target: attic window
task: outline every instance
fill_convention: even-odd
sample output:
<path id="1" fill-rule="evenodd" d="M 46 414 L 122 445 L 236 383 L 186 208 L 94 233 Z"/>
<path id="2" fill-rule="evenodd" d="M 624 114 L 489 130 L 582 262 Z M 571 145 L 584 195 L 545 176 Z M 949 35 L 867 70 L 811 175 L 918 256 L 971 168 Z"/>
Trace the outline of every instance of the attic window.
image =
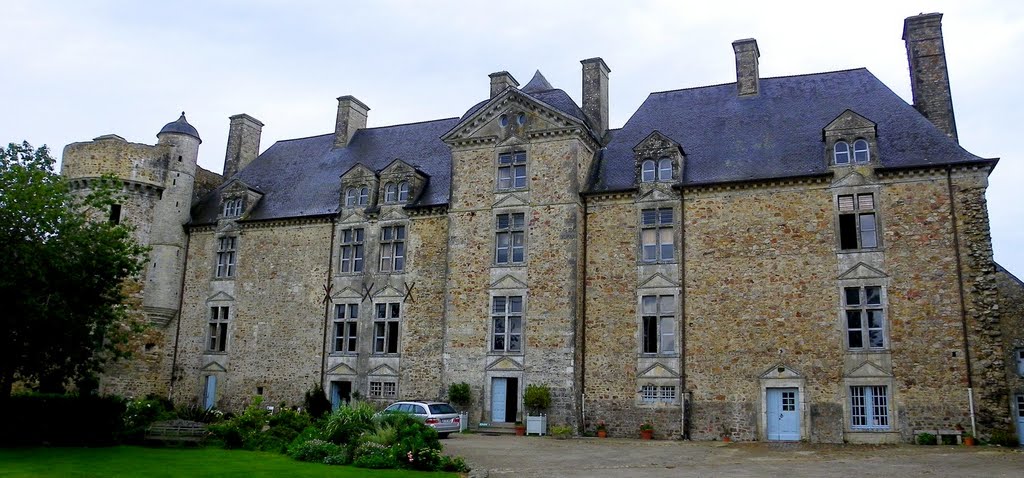
<path id="1" fill-rule="evenodd" d="M 673 170 L 672 163 L 671 159 L 667 158 L 660 158 L 658 165 L 658 181 L 671 181 L 673 178 Z"/>
<path id="2" fill-rule="evenodd" d="M 399 183 L 398 190 L 398 202 L 407 202 L 409 197 L 409 183 L 404 181 Z"/>
<path id="3" fill-rule="evenodd" d="M 526 122 L 526 117 L 525 113 L 519 113 L 516 118 L 517 123 L 520 125 L 524 125 Z"/>
<path id="4" fill-rule="evenodd" d="M 854 142 L 853 149 L 853 158 L 856 163 L 867 163 L 869 160 L 869 146 L 867 141 L 863 139 L 859 139 Z"/>
<path id="5" fill-rule="evenodd" d="M 368 187 L 359 188 L 351 187 L 346 190 L 345 201 L 344 203 L 345 207 L 365 206 L 368 201 Z"/>
<path id="6" fill-rule="evenodd" d="M 397 196 L 397 188 L 395 184 L 388 182 L 385 187 L 385 192 L 384 203 L 395 203 Z"/>
<path id="7" fill-rule="evenodd" d="M 849 144 L 844 141 L 840 141 L 835 144 L 833 150 L 834 160 L 835 164 L 849 164 L 850 160 L 850 151 Z"/>
<path id="8" fill-rule="evenodd" d="M 668 181 L 672 181 L 674 174 L 672 160 L 666 157 L 660 159 L 656 162 L 653 160 L 645 160 L 641 166 L 641 182 Z"/>
<path id="9" fill-rule="evenodd" d="M 509 123 L 509 119 L 507 115 L 501 115 L 499 119 L 499 120 L 501 127 L 507 127 Z"/>
<path id="10" fill-rule="evenodd" d="M 642 182 L 654 182 L 656 175 L 656 166 L 654 160 L 645 160 L 642 164 L 641 178 Z"/>
<path id="11" fill-rule="evenodd" d="M 224 202 L 223 216 L 227 218 L 240 216 L 242 211 L 243 201 L 241 198 L 236 198 L 234 199 L 229 199 Z"/>

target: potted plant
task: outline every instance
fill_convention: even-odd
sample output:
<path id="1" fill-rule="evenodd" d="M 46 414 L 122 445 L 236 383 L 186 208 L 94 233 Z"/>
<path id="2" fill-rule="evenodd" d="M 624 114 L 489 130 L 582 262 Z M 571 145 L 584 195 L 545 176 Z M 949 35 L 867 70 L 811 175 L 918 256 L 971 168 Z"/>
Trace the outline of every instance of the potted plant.
<path id="1" fill-rule="evenodd" d="M 604 420 L 599 420 L 596 424 L 595 430 L 598 437 L 601 438 L 607 438 L 607 428 L 606 424 Z"/>
<path id="2" fill-rule="evenodd" d="M 529 412 L 526 418 L 526 434 L 534 434 L 543 435 L 547 432 L 547 416 L 541 413 L 549 408 L 551 403 L 551 396 L 549 387 L 546 385 L 534 385 L 532 384 L 527 387 L 523 397 L 523 401 Z"/>
<path id="3" fill-rule="evenodd" d="M 646 440 L 652 440 L 653 436 L 654 429 L 653 424 L 646 420 L 640 427 L 641 439 Z"/>
<path id="4" fill-rule="evenodd" d="M 731 436 L 731 432 L 728 426 L 724 424 L 722 426 L 722 442 L 727 443 L 731 442 L 732 437 Z"/>
<path id="5" fill-rule="evenodd" d="M 465 382 L 450 384 L 448 392 L 449 401 L 456 406 L 460 414 L 460 431 L 465 431 L 468 427 L 468 407 L 471 402 L 471 393 L 469 384 Z"/>
<path id="6" fill-rule="evenodd" d="M 524 436 L 526 433 L 526 427 L 523 423 L 522 421 L 516 421 L 515 424 L 515 432 L 516 436 Z"/>
<path id="7" fill-rule="evenodd" d="M 963 444 L 966 446 L 974 446 L 976 445 L 976 441 L 972 434 L 969 432 L 963 432 L 962 434 Z"/>

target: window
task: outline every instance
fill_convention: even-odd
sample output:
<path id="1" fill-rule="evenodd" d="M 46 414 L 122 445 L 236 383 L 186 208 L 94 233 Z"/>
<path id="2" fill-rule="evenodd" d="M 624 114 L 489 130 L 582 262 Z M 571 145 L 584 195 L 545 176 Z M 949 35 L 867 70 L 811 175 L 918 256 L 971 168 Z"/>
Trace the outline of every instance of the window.
<path id="1" fill-rule="evenodd" d="M 369 396 L 372 398 L 397 398 L 397 384 L 393 382 L 370 381 L 370 385 Z"/>
<path id="2" fill-rule="evenodd" d="M 208 331 L 207 352 L 226 352 L 226 347 L 229 317 L 229 306 L 214 306 L 210 308 L 210 313 L 208 327 Z"/>
<path id="3" fill-rule="evenodd" d="M 116 225 L 120 224 L 121 214 L 121 210 L 122 208 L 120 204 L 111 204 L 109 214 L 109 223 Z"/>
<path id="4" fill-rule="evenodd" d="M 341 259 L 340 270 L 343 273 L 355 273 L 363 271 L 364 232 L 363 228 L 351 228 L 342 231 L 341 246 L 340 255 Z"/>
<path id="5" fill-rule="evenodd" d="M 358 192 L 356 188 L 347 188 L 345 198 L 345 204 L 344 202 L 345 207 L 352 207 L 357 205 L 358 197 Z"/>
<path id="6" fill-rule="evenodd" d="M 676 394 L 676 386 L 671 386 L 643 385 L 640 393 L 642 402 L 651 404 L 660 402 L 663 403 L 671 403 L 675 402 Z"/>
<path id="7" fill-rule="evenodd" d="M 398 190 L 398 202 L 407 202 L 409 198 L 409 193 L 410 189 L 409 184 L 410 183 L 402 181 L 404 182 L 399 183 Z"/>
<path id="8" fill-rule="evenodd" d="M 1024 349 L 1019 349 L 1015 351 L 1017 367 L 1017 371 L 1020 376 L 1024 376 Z"/>
<path id="9" fill-rule="evenodd" d="M 885 347 L 884 318 L 882 303 L 882 289 L 878 286 L 869 286 L 865 287 L 844 287 L 844 304 L 848 341 L 848 346 L 852 349 L 880 349 Z"/>
<path id="10" fill-rule="evenodd" d="M 525 213 L 511 213 L 509 214 L 497 214 L 496 219 L 495 260 L 496 264 L 520 264 L 525 262 Z"/>
<path id="11" fill-rule="evenodd" d="M 853 147 L 853 158 L 856 163 L 867 163 L 870 157 L 869 154 L 869 146 L 867 141 L 863 139 L 859 139 L 854 142 Z"/>
<path id="12" fill-rule="evenodd" d="M 671 181 L 673 178 L 673 171 L 672 160 L 668 158 L 661 158 L 658 163 L 658 181 Z"/>
<path id="13" fill-rule="evenodd" d="M 240 197 L 235 199 L 229 199 L 224 202 L 223 217 L 227 218 L 236 217 L 240 216 L 242 211 L 243 201 Z"/>
<path id="14" fill-rule="evenodd" d="M 492 350 L 504 352 L 522 352 L 522 323 L 523 301 L 521 296 L 501 297 L 493 297 L 492 308 L 492 323 L 493 327 L 492 340 Z"/>
<path id="15" fill-rule="evenodd" d="M 886 386 L 852 386 L 850 390 L 851 398 L 851 428 L 856 429 L 867 429 L 886 430 L 890 428 L 888 399 Z"/>
<path id="16" fill-rule="evenodd" d="M 498 189 L 503 190 L 524 188 L 526 185 L 526 153 L 522 151 L 499 154 L 498 161 Z"/>
<path id="17" fill-rule="evenodd" d="M 877 247 L 877 227 L 874 196 L 873 192 L 853 195 L 838 195 L 840 250 L 850 250 Z"/>
<path id="18" fill-rule="evenodd" d="M 333 352 L 353 353 L 357 351 L 356 347 L 357 335 L 358 309 L 358 304 L 337 304 L 335 307 L 336 314 L 334 320 L 334 339 Z"/>
<path id="19" fill-rule="evenodd" d="M 658 209 L 646 209 L 642 211 L 642 233 L 641 237 L 642 247 L 642 262 L 661 262 L 672 261 L 674 257 L 674 242 L 673 231 L 674 213 L 671 208 L 660 208 Z"/>
<path id="20" fill-rule="evenodd" d="M 358 205 L 363 206 L 367 205 L 368 201 L 368 187 L 362 187 L 359 191 L 358 201 Z"/>
<path id="21" fill-rule="evenodd" d="M 373 352 L 376 354 L 393 354 L 398 353 L 399 325 L 400 315 L 400 303 L 378 303 L 376 306 L 376 314 L 374 322 L 374 345 Z"/>
<path id="22" fill-rule="evenodd" d="M 654 160 L 644 160 L 641 166 L 641 182 L 653 182 L 656 177 L 656 166 Z"/>
<path id="23" fill-rule="evenodd" d="M 401 272 L 404 268 L 404 257 L 405 225 L 395 225 L 381 227 L 381 237 L 380 272 Z"/>
<path id="24" fill-rule="evenodd" d="M 237 242 L 237 237 L 222 237 L 218 239 L 216 278 L 225 278 L 234 277 L 235 273 Z"/>
<path id="25" fill-rule="evenodd" d="M 385 192 L 384 203 L 392 203 L 396 202 L 397 198 L 397 188 L 395 184 L 388 182 L 385 187 Z"/>
<path id="26" fill-rule="evenodd" d="M 834 157 L 834 161 L 836 165 L 845 164 L 849 164 L 850 160 L 850 151 L 849 144 L 844 141 L 840 141 L 835 144 L 833 149 Z"/>
<path id="27" fill-rule="evenodd" d="M 674 297 L 670 295 L 649 295 L 642 297 L 642 352 L 646 354 L 669 353 L 675 353 L 674 320 L 675 312 Z"/>

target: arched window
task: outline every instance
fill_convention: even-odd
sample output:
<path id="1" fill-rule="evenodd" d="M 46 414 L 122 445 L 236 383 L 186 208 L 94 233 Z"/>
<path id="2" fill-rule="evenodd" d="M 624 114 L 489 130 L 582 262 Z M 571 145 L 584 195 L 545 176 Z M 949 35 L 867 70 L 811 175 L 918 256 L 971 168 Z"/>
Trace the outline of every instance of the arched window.
<path id="1" fill-rule="evenodd" d="M 368 187 L 364 187 L 359 190 L 358 205 L 362 206 L 367 205 L 368 199 Z"/>
<path id="2" fill-rule="evenodd" d="M 396 201 L 397 188 L 395 184 L 388 182 L 385 187 L 385 192 L 384 203 L 392 203 Z"/>
<path id="3" fill-rule="evenodd" d="M 661 158 L 658 163 L 658 181 L 669 181 L 673 179 L 673 168 L 671 159 L 667 158 Z"/>
<path id="4" fill-rule="evenodd" d="M 856 163 L 867 163 L 870 157 L 869 154 L 869 146 L 867 141 L 863 139 L 859 139 L 854 142 L 853 149 L 853 158 Z"/>
<path id="5" fill-rule="evenodd" d="M 407 202 L 409 197 L 409 183 L 404 181 L 399 183 L 398 190 L 398 202 Z"/>
<path id="6" fill-rule="evenodd" d="M 646 160 L 642 163 L 641 180 L 643 182 L 651 182 L 655 180 L 655 162 L 652 160 Z"/>
<path id="7" fill-rule="evenodd" d="M 352 207 L 356 205 L 357 196 L 357 192 L 356 188 L 349 188 L 346 190 L 345 203 L 345 207 Z"/>
<path id="8" fill-rule="evenodd" d="M 834 160 L 835 164 L 849 164 L 850 158 L 849 144 L 844 141 L 840 141 L 834 144 Z"/>

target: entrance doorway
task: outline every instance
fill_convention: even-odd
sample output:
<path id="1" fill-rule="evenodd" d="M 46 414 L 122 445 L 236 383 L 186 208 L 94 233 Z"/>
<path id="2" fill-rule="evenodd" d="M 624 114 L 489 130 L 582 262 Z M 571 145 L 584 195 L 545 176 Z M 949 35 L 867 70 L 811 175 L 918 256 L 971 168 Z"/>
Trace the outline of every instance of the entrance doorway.
<path id="1" fill-rule="evenodd" d="M 333 411 L 341 406 L 341 405 L 349 403 L 351 397 L 352 387 L 351 381 L 331 381 L 330 392 L 330 399 Z"/>
<path id="2" fill-rule="evenodd" d="M 515 422 L 518 414 L 518 379 L 510 377 L 496 377 L 492 378 L 491 399 L 491 421 L 495 423 L 511 423 Z"/>
<path id="3" fill-rule="evenodd" d="M 1024 445 L 1024 394 L 1016 395 L 1016 415 L 1018 436 L 1018 440 L 1020 445 Z"/>
<path id="4" fill-rule="evenodd" d="M 800 441 L 799 389 L 795 388 L 767 388 L 766 393 L 766 412 L 767 438 L 771 441 Z"/>

